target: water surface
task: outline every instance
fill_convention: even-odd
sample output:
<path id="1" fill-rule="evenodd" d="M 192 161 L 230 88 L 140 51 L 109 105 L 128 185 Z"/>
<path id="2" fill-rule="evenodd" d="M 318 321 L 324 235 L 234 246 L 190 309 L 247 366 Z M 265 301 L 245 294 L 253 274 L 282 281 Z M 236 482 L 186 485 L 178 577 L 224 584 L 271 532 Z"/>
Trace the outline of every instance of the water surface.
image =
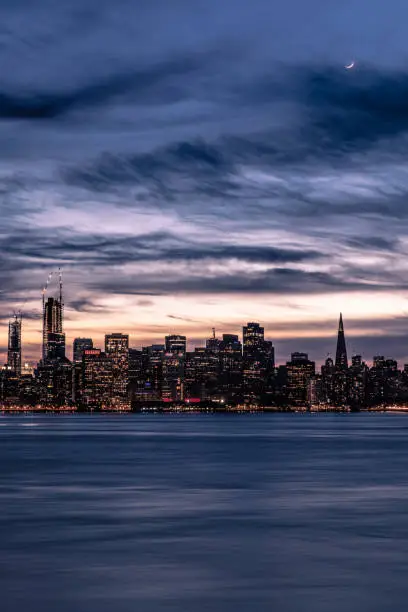
<path id="1" fill-rule="evenodd" d="M 408 587 L 408 415 L 367 414 L 177 415 L 76 415 L 0 416 L 0 609 L 4 612 L 205 612 L 304 612 L 396 612 L 407 610 Z"/>

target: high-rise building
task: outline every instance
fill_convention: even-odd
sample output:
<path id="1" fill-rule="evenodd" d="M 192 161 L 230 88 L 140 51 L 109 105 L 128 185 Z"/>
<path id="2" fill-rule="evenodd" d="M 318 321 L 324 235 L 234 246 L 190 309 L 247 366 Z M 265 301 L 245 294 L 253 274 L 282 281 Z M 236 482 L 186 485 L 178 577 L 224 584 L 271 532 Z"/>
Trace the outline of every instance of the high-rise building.
<path id="1" fill-rule="evenodd" d="M 352 364 L 349 370 L 349 397 L 350 405 L 356 407 L 360 407 L 365 405 L 367 400 L 368 366 L 362 361 L 361 355 L 352 355 Z"/>
<path id="2" fill-rule="evenodd" d="M 105 353 L 112 360 L 113 368 L 112 404 L 121 409 L 130 408 L 129 391 L 129 336 L 121 333 L 114 333 L 105 336 Z"/>
<path id="3" fill-rule="evenodd" d="M 242 345 L 239 339 L 238 335 L 230 334 L 223 334 L 223 338 L 220 347 L 219 357 L 220 359 L 220 372 L 218 390 L 220 398 L 226 403 L 239 403 L 243 400 L 242 387 Z"/>
<path id="4" fill-rule="evenodd" d="M 346 370 L 348 367 L 348 362 L 346 345 L 345 338 L 344 327 L 343 323 L 342 314 L 340 313 L 337 342 L 336 355 L 335 365 L 337 369 L 342 369 Z"/>
<path id="5" fill-rule="evenodd" d="M 161 392 L 163 401 L 182 401 L 184 398 L 184 379 L 185 369 L 186 347 L 186 337 L 181 335 L 169 335 L 165 337 L 165 350 L 162 361 L 162 387 Z"/>
<path id="6" fill-rule="evenodd" d="M 335 367 L 334 392 L 334 403 L 339 406 L 343 406 L 348 404 L 349 396 L 349 385 L 348 362 L 342 314 L 340 312 L 336 353 Z"/>
<path id="7" fill-rule="evenodd" d="M 75 338 L 73 344 L 73 363 L 81 363 L 84 350 L 88 350 L 93 348 L 93 340 L 90 338 Z"/>
<path id="8" fill-rule="evenodd" d="M 265 341 L 264 336 L 264 328 L 257 323 L 252 322 L 247 324 L 243 329 L 243 389 L 245 402 L 250 403 L 259 403 L 262 399 L 265 393 L 270 376 L 274 369 L 274 349 L 271 342 Z"/>
<path id="9" fill-rule="evenodd" d="M 287 382 L 288 398 L 291 405 L 304 405 L 308 400 L 308 392 L 310 379 L 315 375 L 315 362 L 309 361 L 307 353 L 294 352 L 291 356 L 291 361 L 287 363 Z"/>
<path id="10" fill-rule="evenodd" d="M 21 315 L 16 314 L 13 319 L 9 321 L 8 342 L 8 368 L 12 374 L 18 378 L 21 376 L 21 341 L 22 319 Z"/>
<path id="11" fill-rule="evenodd" d="M 59 272 L 59 293 L 58 297 L 49 296 L 46 300 L 46 293 L 48 289 L 48 285 L 44 288 L 43 293 L 43 348 L 42 352 L 43 360 L 61 359 L 65 357 L 65 336 L 63 332 L 63 308 L 62 279 L 61 272 Z"/>
<path id="12" fill-rule="evenodd" d="M 186 351 L 186 336 L 178 335 L 169 335 L 165 337 L 165 349 L 166 353 L 170 353 L 178 355 L 185 355 Z"/>
<path id="13" fill-rule="evenodd" d="M 186 357 L 185 368 L 185 400 L 189 402 L 196 401 L 210 400 L 216 397 L 219 372 L 219 358 L 217 354 L 207 348 L 195 348 L 194 352 L 188 352 Z"/>
<path id="14" fill-rule="evenodd" d="M 213 328 L 212 331 L 212 336 L 208 339 L 206 341 L 206 348 L 210 351 L 215 354 L 219 354 L 221 347 L 222 341 L 218 338 L 216 336 L 215 332 L 215 328 Z"/>
<path id="15" fill-rule="evenodd" d="M 114 377 L 113 374 L 114 365 L 113 360 L 99 349 L 85 349 L 83 353 L 82 370 L 82 378 L 81 401 L 84 408 L 89 409 L 104 409 L 112 407 L 112 393 Z"/>
<path id="16" fill-rule="evenodd" d="M 150 392 L 150 396 L 153 401 L 161 400 L 162 396 L 163 372 L 163 362 L 165 350 L 165 346 L 161 344 L 156 344 L 147 347 L 143 347 L 142 351 L 147 364 L 147 369 L 145 373 L 145 386 Z"/>
<path id="17" fill-rule="evenodd" d="M 334 363 L 332 358 L 328 357 L 325 362 L 325 364 L 321 366 L 322 384 L 322 402 L 330 405 L 335 403 L 335 385 L 336 371 Z"/>

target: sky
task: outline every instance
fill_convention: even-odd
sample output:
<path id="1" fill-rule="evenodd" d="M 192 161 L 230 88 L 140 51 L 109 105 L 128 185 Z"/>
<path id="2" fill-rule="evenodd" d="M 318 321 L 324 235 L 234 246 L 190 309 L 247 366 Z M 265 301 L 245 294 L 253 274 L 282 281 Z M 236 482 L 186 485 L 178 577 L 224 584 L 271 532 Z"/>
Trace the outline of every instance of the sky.
<path id="1" fill-rule="evenodd" d="M 285 362 L 294 350 L 305 351 L 319 363 L 334 352 L 339 311 L 343 313 L 349 353 L 360 352 L 369 362 L 375 353 L 408 362 L 408 172 L 406 157 L 408 145 L 408 4 L 403 0 L 288 0 L 284 2 L 265 0 L 71 0 L 65 3 L 52 0 L 3 0 L 0 5 L 0 241 L 0 350 L 4 361 L 9 316 L 22 308 L 24 357 L 36 361 L 40 356 L 41 324 L 41 291 L 51 270 L 63 269 L 65 291 L 65 329 L 69 345 L 76 336 L 90 336 L 101 347 L 105 332 L 129 333 L 132 347 L 161 342 L 166 333 L 185 333 L 191 345 L 202 345 L 214 326 L 218 333 L 240 333 L 246 321 L 259 321 L 275 344 L 278 362 Z M 343 67 L 354 60 L 354 69 Z"/>

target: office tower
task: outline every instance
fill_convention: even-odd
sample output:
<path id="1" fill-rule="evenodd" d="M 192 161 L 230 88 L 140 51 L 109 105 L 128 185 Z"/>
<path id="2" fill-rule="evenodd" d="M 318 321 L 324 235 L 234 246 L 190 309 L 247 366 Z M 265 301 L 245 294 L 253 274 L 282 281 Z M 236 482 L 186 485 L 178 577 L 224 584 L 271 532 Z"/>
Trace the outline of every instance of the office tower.
<path id="1" fill-rule="evenodd" d="M 162 360 L 162 384 L 161 393 L 163 401 L 182 401 L 184 398 L 184 378 L 186 350 L 186 337 L 179 335 L 169 335 L 165 337 L 165 351 Z"/>
<path id="2" fill-rule="evenodd" d="M 348 366 L 347 352 L 345 338 L 342 314 L 340 313 L 338 332 L 337 344 L 336 351 L 336 357 L 335 364 L 337 369 L 341 369 L 346 370 Z"/>
<path id="3" fill-rule="evenodd" d="M 213 328 L 212 331 L 212 336 L 208 339 L 206 341 L 206 349 L 214 353 L 219 354 L 221 347 L 222 341 L 216 337 L 215 332 L 215 328 Z"/>
<path id="4" fill-rule="evenodd" d="M 25 363 L 22 368 L 21 374 L 20 387 L 20 400 L 22 404 L 27 405 L 33 406 L 38 403 L 38 394 L 36 382 L 34 376 L 34 369 L 27 363 Z"/>
<path id="5" fill-rule="evenodd" d="M 243 389 L 245 402 L 250 403 L 257 403 L 261 402 L 265 394 L 267 388 L 267 384 L 274 369 L 274 349 L 272 343 L 264 340 L 264 328 L 257 323 L 252 322 L 247 324 L 243 329 Z"/>
<path id="6" fill-rule="evenodd" d="M 16 314 L 13 319 L 9 321 L 8 340 L 8 368 L 13 375 L 18 379 L 21 375 L 21 341 L 22 319 L 21 314 Z"/>
<path id="7" fill-rule="evenodd" d="M 336 353 L 334 387 L 334 403 L 338 406 L 344 406 L 348 404 L 349 394 L 349 384 L 348 363 L 346 345 L 342 315 L 340 312 Z"/>
<path id="8" fill-rule="evenodd" d="M 367 399 L 368 368 L 362 360 L 361 355 L 354 355 L 352 358 L 352 363 L 349 369 L 349 402 L 352 407 L 358 407 L 365 406 Z"/>
<path id="9" fill-rule="evenodd" d="M 368 375 L 367 396 L 369 405 L 382 405 L 395 403 L 399 393 L 398 387 L 400 379 L 397 362 L 391 359 L 385 359 L 383 355 L 373 357 L 373 366 L 370 370 Z"/>
<path id="10" fill-rule="evenodd" d="M 114 364 L 113 360 L 99 349 L 85 349 L 83 353 L 82 364 L 82 378 L 81 403 L 84 408 L 94 410 L 112 408 L 112 393 L 114 381 Z"/>
<path id="11" fill-rule="evenodd" d="M 65 355 L 65 335 L 63 331 L 63 311 L 62 274 L 59 270 L 58 297 L 52 296 L 46 297 L 52 275 L 50 275 L 42 293 L 43 319 L 43 345 L 42 358 L 35 372 L 35 378 L 37 383 L 39 400 L 41 404 L 57 407 L 72 405 L 72 365 Z"/>
<path id="12" fill-rule="evenodd" d="M 170 335 L 165 337 L 165 352 L 184 356 L 186 352 L 186 337 L 179 335 Z"/>
<path id="13" fill-rule="evenodd" d="M 141 348 L 147 359 L 146 383 L 146 388 L 149 388 L 151 392 L 151 397 L 152 401 L 161 400 L 163 376 L 163 361 L 165 350 L 165 346 L 161 344 L 155 344 L 150 346 Z"/>
<path id="14" fill-rule="evenodd" d="M 57 360 L 64 360 L 65 358 L 66 347 L 65 346 L 65 334 L 61 333 L 55 333 L 49 332 L 47 335 L 47 355 L 46 359 L 50 361 Z"/>
<path id="15" fill-rule="evenodd" d="M 152 345 L 147 347 L 143 347 L 142 350 L 129 349 L 129 392 L 132 403 L 146 404 L 148 402 L 157 402 L 161 400 L 162 370 L 162 363 L 164 351 L 164 345 Z"/>
<path id="16" fill-rule="evenodd" d="M 194 352 L 188 352 L 186 356 L 185 369 L 185 401 L 192 402 L 211 400 L 216 396 L 219 372 L 219 358 L 217 354 L 207 348 L 195 348 Z"/>
<path id="17" fill-rule="evenodd" d="M 183 401 L 184 397 L 184 384 L 185 362 L 185 354 L 169 352 L 166 351 L 163 356 L 162 367 L 162 385 L 161 390 L 162 400 L 168 402 L 172 401 L 174 402 Z"/>
<path id="18" fill-rule="evenodd" d="M 48 290 L 48 281 L 42 292 L 43 308 L 43 348 L 42 355 L 44 360 L 63 359 L 65 356 L 65 335 L 63 332 L 63 311 L 62 276 L 60 270 L 59 275 L 59 293 L 58 297 L 49 296 L 46 300 L 46 294 Z"/>
<path id="19" fill-rule="evenodd" d="M 114 333 L 105 336 L 105 353 L 112 360 L 113 368 L 112 405 L 122 409 L 130 408 L 129 393 L 128 394 L 129 380 L 129 336 L 121 333 Z"/>
<path id="20" fill-rule="evenodd" d="M 218 390 L 220 398 L 226 403 L 239 403 L 243 401 L 242 386 L 242 345 L 237 335 L 229 334 L 223 334 L 223 338 L 220 347 L 219 357 L 220 359 L 220 372 Z"/>
<path id="21" fill-rule="evenodd" d="M 84 350 L 88 350 L 93 348 L 93 340 L 90 338 L 75 338 L 73 344 L 73 363 L 81 363 Z"/>
<path id="22" fill-rule="evenodd" d="M 323 384 L 322 375 L 316 374 L 310 377 L 308 384 L 307 399 L 309 406 L 318 406 L 325 403 L 324 399 Z"/>
<path id="23" fill-rule="evenodd" d="M 288 399 L 290 404 L 303 406 L 307 403 L 309 382 L 311 378 L 315 375 L 315 362 L 309 361 L 307 353 L 294 352 L 291 356 L 291 361 L 286 363 L 287 373 L 287 381 Z"/>
<path id="24" fill-rule="evenodd" d="M 62 407 L 67 406 L 72 404 L 72 367 L 70 362 L 65 358 L 56 360 L 48 359 L 40 362 L 35 372 L 35 377 L 38 391 L 39 401 L 43 406 Z"/>
<path id="25" fill-rule="evenodd" d="M 129 348 L 129 365 L 128 369 L 129 385 L 129 397 L 132 403 L 145 400 L 145 391 L 146 373 L 148 366 L 148 362 L 147 355 L 141 350 Z"/>
<path id="26" fill-rule="evenodd" d="M 321 367 L 322 383 L 322 401 L 327 404 L 330 405 L 335 403 L 335 383 L 336 371 L 334 363 L 332 358 L 328 357 L 325 362 L 325 364 Z"/>

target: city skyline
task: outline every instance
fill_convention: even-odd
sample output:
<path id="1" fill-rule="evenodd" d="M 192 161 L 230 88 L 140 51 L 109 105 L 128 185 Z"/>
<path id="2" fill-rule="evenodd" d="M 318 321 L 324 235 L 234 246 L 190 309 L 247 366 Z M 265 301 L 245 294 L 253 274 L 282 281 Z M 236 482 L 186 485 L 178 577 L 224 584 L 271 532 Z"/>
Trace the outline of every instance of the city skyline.
<path id="1" fill-rule="evenodd" d="M 100 345 L 105 331 L 127 331 L 137 347 L 172 332 L 184 331 L 194 344 L 205 339 L 212 327 L 232 333 L 247 321 L 261 321 L 278 347 L 278 361 L 299 347 L 317 359 L 332 351 L 332 324 L 341 310 L 346 317 L 350 350 L 370 357 L 386 346 L 386 353 L 408 362 L 407 173 L 405 158 L 408 118 L 404 102 L 408 89 L 403 25 L 408 17 L 408 6 L 395 0 L 385 5 L 378 0 L 347 1 L 334 5 L 312 0 L 306 4 L 290 0 L 278 10 L 267 0 L 173 2 L 140 3 L 73 0 L 67 4 L 46 1 L 41 8 L 28 3 L 18 15 L 10 2 L 1 7 L 3 68 L 0 107 L 1 134 L 0 179 L 1 198 L 0 345 L 3 361 L 7 350 L 7 324 L 14 311 L 25 301 L 25 340 L 29 358 L 35 360 L 40 342 L 38 319 L 38 293 L 51 268 L 62 267 L 67 280 L 66 330 L 68 338 L 90 334 Z"/>
<path id="2" fill-rule="evenodd" d="M 86 326 L 81 327 L 81 335 L 67 333 L 67 318 L 66 313 L 69 309 L 63 300 L 62 268 L 50 273 L 42 292 L 42 315 L 32 316 L 31 312 L 26 320 L 21 309 L 7 321 L 7 337 L 3 363 L 10 362 L 10 328 L 18 329 L 22 352 L 21 361 L 32 365 L 47 355 L 48 347 L 47 332 L 51 332 L 51 353 L 61 343 L 63 354 L 75 362 L 75 342 L 92 343 L 86 347 L 103 350 L 107 336 L 127 334 L 129 348 L 139 349 L 154 344 L 162 344 L 165 337 L 172 334 L 186 334 L 186 344 L 186 350 L 192 351 L 200 346 L 204 347 L 209 338 L 217 332 L 221 334 L 235 334 L 238 330 L 238 336 L 241 338 L 248 320 L 237 327 L 227 323 L 222 327 L 206 329 L 201 337 L 190 337 L 186 333 L 186 324 L 190 321 L 180 317 L 180 323 L 166 329 L 160 326 L 155 334 L 145 339 L 136 338 L 121 326 L 113 330 L 109 327 L 92 336 Z M 281 341 L 283 346 L 288 343 L 288 339 L 280 337 L 279 330 L 283 328 L 277 324 L 278 333 L 274 336 L 273 331 L 264 325 L 265 335 L 273 341 L 276 365 L 284 365 L 292 353 L 302 351 L 310 356 L 317 365 L 322 365 L 329 356 L 338 365 L 343 361 L 347 368 L 347 352 L 350 356 L 361 355 L 367 363 L 373 362 L 375 356 L 381 354 L 388 358 L 394 358 L 404 366 L 404 360 L 388 352 L 385 346 L 379 343 L 371 356 L 356 350 L 356 338 L 351 331 L 347 320 L 347 344 L 345 340 L 343 315 L 340 311 L 336 343 L 335 338 L 333 321 L 322 322 L 330 327 L 330 333 L 323 337 L 331 347 L 324 355 L 317 355 L 306 349 L 309 339 L 295 335 L 289 339 L 289 350 L 285 355 L 279 345 Z M 40 343 L 34 345 L 30 358 L 26 343 L 23 327 L 23 320 L 24 326 L 29 325 L 31 333 L 35 325 L 43 326 L 35 331 L 41 336 Z M 57 280 L 54 288 L 52 284 L 53 274 Z M 372 341 L 382 338 L 374 335 Z M 62 322 L 64 318 L 64 334 Z"/>

